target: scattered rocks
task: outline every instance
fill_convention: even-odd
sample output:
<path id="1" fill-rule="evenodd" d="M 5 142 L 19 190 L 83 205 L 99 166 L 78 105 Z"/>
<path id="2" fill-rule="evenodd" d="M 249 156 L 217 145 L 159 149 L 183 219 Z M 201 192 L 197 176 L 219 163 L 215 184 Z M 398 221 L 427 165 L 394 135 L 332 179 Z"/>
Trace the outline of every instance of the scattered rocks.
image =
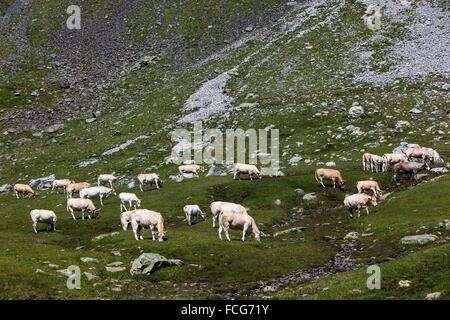
<path id="1" fill-rule="evenodd" d="M 404 244 L 416 244 L 423 245 L 432 242 L 434 242 L 438 237 L 432 234 L 424 234 L 420 235 L 414 235 L 406 236 L 401 239 L 401 243 Z"/>
<path id="2" fill-rule="evenodd" d="M 307 193 L 309 194 L 305 194 L 302 199 L 305 201 L 309 201 L 316 200 L 317 198 L 314 193 Z"/>
<path id="3" fill-rule="evenodd" d="M 88 166 L 92 164 L 94 164 L 98 162 L 98 159 L 92 158 L 93 159 L 84 160 L 86 161 L 82 161 L 77 165 L 81 168 L 87 167 Z"/>
<path id="4" fill-rule="evenodd" d="M 88 124 L 92 123 L 96 121 L 96 118 L 94 117 L 90 118 L 85 119 L 85 122 Z"/>
<path id="5" fill-rule="evenodd" d="M 411 126 L 409 125 L 411 124 L 407 121 L 405 120 L 401 120 L 397 122 L 395 126 L 396 129 L 401 129 L 407 127 Z"/>
<path id="6" fill-rule="evenodd" d="M 305 191 L 303 189 L 299 188 L 297 189 L 295 189 L 295 193 L 296 191 L 298 195 L 301 196 L 305 195 Z"/>
<path id="7" fill-rule="evenodd" d="M 170 174 L 169 179 L 175 182 L 182 182 L 184 179 L 183 175 L 171 175 Z"/>
<path id="8" fill-rule="evenodd" d="M 57 83 L 60 89 L 66 89 L 70 88 L 70 83 L 68 79 L 64 78 L 61 78 L 57 80 Z"/>
<path id="9" fill-rule="evenodd" d="M 297 163 L 301 161 L 303 159 L 300 155 L 296 154 L 289 160 L 289 164 L 292 165 L 297 165 Z"/>
<path id="10" fill-rule="evenodd" d="M 168 259 L 164 257 L 157 253 L 142 253 L 138 258 L 134 260 L 131 267 L 130 272 L 133 275 L 141 274 L 145 274 L 149 275 L 159 269 L 165 267 L 173 265 L 180 266 L 184 263 L 180 260 L 176 259 Z"/>
<path id="11" fill-rule="evenodd" d="M 417 108 L 414 108 L 410 110 L 409 113 L 415 114 L 419 114 L 423 113 L 422 110 L 421 110 Z"/>
<path id="12" fill-rule="evenodd" d="M 445 116 L 450 112 L 446 109 L 437 109 L 432 112 L 431 111 L 432 115 L 437 116 Z"/>
<path id="13" fill-rule="evenodd" d="M 255 29 L 254 28 L 253 26 L 249 26 L 245 28 L 245 31 L 247 32 L 251 32 Z"/>
<path id="14" fill-rule="evenodd" d="M 0 186 L 0 193 L 6 193 L 11 191 L 12 189 L 12 185 L 8 184 L 4 184 Z"/>

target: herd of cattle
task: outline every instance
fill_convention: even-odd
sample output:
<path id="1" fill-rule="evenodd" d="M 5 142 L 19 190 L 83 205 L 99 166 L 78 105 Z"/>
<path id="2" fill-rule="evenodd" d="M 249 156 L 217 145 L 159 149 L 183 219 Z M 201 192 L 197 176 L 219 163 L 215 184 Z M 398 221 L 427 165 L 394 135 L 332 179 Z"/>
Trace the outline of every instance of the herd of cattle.
<path id="1" fill-rule="evenodd" d="M 111 174 L 102 174 L 98 178 L 96 187 L 87 182 L 76 182 L 66 179 L 53 181 L 52 192 L 59 189 L 63 189 L 67 197 L 67 210 L 75 221 L 74 211 L 81 212 L 81 217 L 84 221 L 86 212 L 89 219 L 98 217 L 101 209 L 96 207 L 90 198 L 98 197 L 102 207 L 104 198 L 113 195 L 117 195 L 114 189 L 114 182 L 119 178 Z M 379 156 L 364 152 L 363 159 L 363 171 L 384 172 L 392 165 L 393 178 L 395 182 L 399 175 L 407 175 L 411 178 L 417 178 L 417 173 L 422 170 L 430 170 L 429 164 L 433 162 L 433 158 L 426 148 L 408 148 L 405 155 L 395 153 Z M 142 229 L 151 229 L 153 240 L 163 241 L 165 233 L 164 228 L 164 220 L 160 212 L 144 209 L 140 209 L 141 201 L 136 194 L 123 192 L 118 195 L 120 202 L 120 220 L 123 230 L 127 230 L 130 223 L 136 240 L 143 240 L 141 233 Z M 228 202 L 216 201 L 211 203 L 210 207 L 214 228 L 217 220 L 219 227 L 219 237 L 222 241 L 222 232 L 225 232 L 226 238 L 230 242 L 229 228 L 242 230 L 242 242 L 251 234 L 259 242 L 261 234 L 254 219 L 249 215 L 246 208 L 239 204 Z M 373 180 L 358 181 L 356 186 L 358 193 L 344 197 L 344 205 L 348 210 L 349 216 L 353 218 L 353 210 L 358 210 L 358 217 L 361 209 L 365 209 L 368 215 L 368 206 L 377 206 L 377 198 L 381 197 L 382 191 L 377 182 Z M 319 168 L 315 172 L 315 178 L 320 185 L 325 187 L 324 180 L 331 180 L 334 188 L 338 185 L 341 190 L 345 190 L 345 183 L 340 170 Z M 37 232 L 37 223 L 44 223 L 56 230 L 57 217 L 54 211 L 39 209 L 30 211 L 34 231 Z M 261 174 L 255 165 L 235 163 L 232 168 L 234 179 L 240 179 L 240 174 L 247 174 L 252 181 L 254 177 L 261 179 Z M 197 204 L 185 205 L 183 209 L 188 225 L 202 217 L 205 221 L 206 215 Z M 158 190 L 162 186 L 160 176 L 154 173 L 138 174 L 139 189 L 144 192 L 144 185 L 155 185 Z M 16 184 L 13 189 L 18 199 L 20 194 L 32 196 L 36 194 L 28 184 Z M 201 167 L 195 164 L 179 165 L 180 174 L 189 173 L 197 177 Z M 422 162 L 409 162 L 412 158 L 424 160 Z M 79 198 L 74 197 L 75 193 L 79 193 Z"/>

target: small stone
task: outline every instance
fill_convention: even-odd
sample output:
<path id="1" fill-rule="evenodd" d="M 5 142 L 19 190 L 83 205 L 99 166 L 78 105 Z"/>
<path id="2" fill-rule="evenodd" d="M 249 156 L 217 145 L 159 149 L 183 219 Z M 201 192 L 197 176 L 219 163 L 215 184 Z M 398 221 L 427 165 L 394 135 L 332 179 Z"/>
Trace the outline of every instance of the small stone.
<path id="1" fill-rule="evenodd" d="M 423 245 L 432 242 L 434 242 L 437 238 L 438 237 L 432 234 L 423 234 L 421 235 L 414 235 L 406 236 L 401 239 L 401 243 L 404 244 L 418 244 Z"/>
<path id="2" fill-rule="evenodd" d="M 80 260 L 85 263 L 98 263 L 99 261 L 98 259 L 89 257 L 81 257 Z"/>
<path id="3" fill-rule="evenodd" d="M 400 280 L 398 283 L 400 287 L 404 288 L 412 286 L 411 285 L 411 281 L 409 280 Z"/>
<path id="4" fill-rule="evenodd" d="M 313 194 L 315 193 L 307 193 L 309 194 L 305 194 L 302 199 L 305 201 L 310 201 L 315 200 L 318 198 Z"/>
<path id="5" fill-rule="evenodd" d="M 433 292 L 435 293 L 430 293 L 426 295 L 425 299 L 428 300 L 438 300 L 440 298 L 441 294 L 441 292 Z"/>
<path id="6" fill-rule="evenodd" d="M 305 195 L 305 191 L 303 189 L 299 188 L 297 189 L 295 189 L 295 193 L 296 191 L 298 195 L 301 196 Z"/>
<path id="7" fill-rule="evenodd" d="M 345 239 L 358 239 L 359 237 L 359 233 L 354 231 L 353 232 L 349 232 L 344 238 Z"/>
<path id="8" fill-rule="evenodd" d="M 96 121 L 96 118 L 89 118 L 84 121 L 88 124 L 92 123 Z"/>
<path id="9" fill-rule="evenodd" d="M 118 272 L 122 272 L 126 270 L 126 268 L 124 267 L 111 267 L 107 266 L 105 267 L 108 272 L 112 272 L 113 273 Z"/>

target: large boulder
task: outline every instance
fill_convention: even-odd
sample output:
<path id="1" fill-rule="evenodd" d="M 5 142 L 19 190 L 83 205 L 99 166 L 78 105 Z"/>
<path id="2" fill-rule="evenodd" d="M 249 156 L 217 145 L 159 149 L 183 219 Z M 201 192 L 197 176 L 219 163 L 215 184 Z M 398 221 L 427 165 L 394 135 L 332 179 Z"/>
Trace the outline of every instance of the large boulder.
<path id="1" fill-rule="evenodd" d="M 48 189 L 52 187 L 53 181 L 55 180 L 55 176 L 53 173 L 52 175 L 35 179 L 30 180 L 29 185 L 32 187 L 37 187 L 40 189 Z"/>
<path id="2" fill-rule="evenodd" d="M 142 253 L 138 258 L 133 261 L 130 271 L 131 274 L 134 275 L 144 274 L 149 275 L 159 269 L 165 267 L 173 265 L 180 266 L 183 264 L 183 261 L 176 259 L 168 259 L 161 255 L 157 253 Z"/>
<path id="3" fill-rule="evenodd" d="M 418 148 L 422 147 L 420 145 L 406 142 L 401 142 L 400 146 L 399 146 L 394 149 L 393 148 L 393 153 L 400 153 L 405 154 L 406 150 L 409 148 Z M 444 161 L 441 157 L 439 153 L 435 150 L 431 148 L 424 148 L 427 149 L 429 153 L 433 156 L 433 159 L 434 163 L 444 163 Z"/>
<path id="4" fill-rule="evenodd" d="M 434 168 L 430 170 L 431 172 L 439 174 L 444 174 L 449 172 L 450 171 L 446 168 L 444 167 L 437 167 L 439 168 Z"/>
<path id="5" fill-rule="evenodd" d="M 421 235 L 412 235 L 401 238 L 401 243 L 404 244 L 417 244 L 422 245 L 432 242 L 434 242 L 437 238 L 438 237 L 432 234 L 423 234 Z"/>

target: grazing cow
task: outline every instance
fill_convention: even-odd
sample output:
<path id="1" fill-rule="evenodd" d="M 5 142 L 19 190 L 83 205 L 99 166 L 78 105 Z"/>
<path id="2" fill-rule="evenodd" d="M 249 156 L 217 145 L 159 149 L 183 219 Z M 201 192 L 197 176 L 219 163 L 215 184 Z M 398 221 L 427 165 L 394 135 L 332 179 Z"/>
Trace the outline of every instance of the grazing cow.
<path id="1" fill-rule="evenodd" d="M 145 185 L 143 184 L 148 184 L 152 185 L 155 184 L 158 190 L 161 186 L 161 181 L 159 175 L 154 173 L 149 173 L 151 174 L 139 174 L 137 177 L 138 180 L 140 185 L 140 189 L 143 193 L 144 191 L 143 186 Z"/>
<path id="2" fill-rule="evenodd" d="M 123 230 L 126 231 L 128 227 L 128 226 L 131 222 L 131 218 L 134 211 L 125 211 L 120 214 L 120 219 Z"/>
<path id="3" fill-rule="evenodd" d="M 83 189 L 80 192 L 80 198 L 85 199 L 98 196 L 100 199 L 101 206 L 103 206 L 103 198 L 105 198 L 112 194 L 116 195 L 115 191 L 113 189 L 102 186 L 97 186 L 95 187 L 91 187 Z"/>
<path id="4" fill-rule="evenodd" d="M 131 216 L 131 223 L 134 235 L 136 240 L 144 240 L 141 234 L 141 230 L 146 228 L 150 229 L 152 233 L 152 238 L 155 242 L 155 234 L 159 235 L 158 236 L 158 241 L 162 242 L 165 234 L 164 229 L 164 220 L 161 214 L 157 212 L 145 209 L 138 209 L 134 210 Z"/>
<path id="5" fill-rule="evenodd" d="M 213 225 L 214 228 L 215 226 L 215 222 L 219 217 L 220 212 L 223 211 L 238 213 L 244 214 L 248 214 L 246 208 L 239 204 L 237 204 L 229 202 L 216 201 L 211 203 L 210 207 L 212 215 Z"/>
<path id="6" fill-rule="evenodd" d="M 73 183 L 69 184 L 66 188 L 67 198 L 72 198 L 74 193 L 78 193 L 79 192 L 83 189 L 88 188 L 91 186 L 89 183 L 85 182 L 82 182 L 78 183 Z"/>
<path id="7" fill-rule="evenodd" d="M 372 156 L 374 156 L 370 153 L 364 153 L 362 157 L 362 161 L 363 171 L 367 171 L 372 170 Z"/>
<path id="8" fill-rule="evenodd" d="M 29 185 L 25 184 L 15 184 L 13 188 L 14 191 L 17 198 L 18 200 L 19 198 L 19 194 L 27 195 L 30 197 L 35 195 L 35 193 Z"/>
<path id="9" fill-rule="evenodd" d="M 373 155 L 371 160 L 371 171 L 374 172 L 372 171 L 378 172 L 382 172 L 383 170 L 384 162 L 384 158 L 380 156 L 376 155 Z"/>
<path id="10" fill-rule="evenodd" d="M 88 214 L 89 219 L 91 219 L 91 213 L 95 219 L 98 216 L 101 209 L 97 209 L 93 203 L 90 199 L 75 198 L 71 198 L 67 200 L 67 211 L 71 214 L 73 219 L 76 220 L 75 216 L 74 215 L 74 211 L 81 211 L 82 215 L 82 220 L 84 220 L 84 215 L 86 211 Z"/>
<path id="11" fill-rule="evenodd" d="M 365 180 L 361 181 L 358 181 L 357 183 L 357 187 L 358 193 L 362 193 L 365 191 L 372 191 L 374 196 L 379 197 L 381 197 L 382 194 L 382 190 L 381 190 L 377 181 L 369 180 Z"/>
<path id="12" fill-rule="evenodd" d="M 363 193 L 357 193 L 359 194 L 355 194 L 348 196 L 346 196 L 344 200 L 344 204 L 347 208 L 348 209 L 349 217 L 352 218 L 353 216 L 353 210 L 356 209 L 358 210 L 358 218 L 360 215 L 360 211 L 361 209 L 365 209 L 368 215 L 369 213 L 368 207 L 371 205 L 376 206 L 377 204 L 376 198 L 375 196 L 371 196 Z"/>
<path id="13" fill-rule="evenodd" d="M 119 178 L 111 174 L 100 174 L 98 178 L 98 186 L 99 186 L 103 185 L 107 183 L 110 187 L 110 188 L 114 190 L 113 183 Z"/>
<path id="14" fill-rule="evenodd" d="M 179 173 L 182 175 L 185 173 L 189 173 L 192 174 L 198 178 L 199 177 L 198 172 L 203 170 L 201 166 L 194 164 L 190 164 L 186 165 L 180 165 L 178 168 Z"/>
<path id="15" fill-rule="evenodd" d="M 411 181 L 413 178 L 417 180 L 417 173 L 423 170 L 429 170 L 430 168 L 427 162 L 423 163 L 411 162 L 404 162 L 394 165 L 393 170 L 393 181 L 397 181 L 397 176 L 403 174 L 409 174 Z"/>
<path id="16" fill-rule="evenodd" d="M 133 205 L 135 210 L 139 207 L 141 206 L 141 200 L 133 193 L 125 193 L 123 192 L 119 194 L 119 198 L 121 202 L 120 207 L 121 212 L 123 207 L 123 211 L 131 210 L 131 205 L 132 207 Z M 130 208 L 130 209 L 127 209 L 125 205 L 125 203 L 128 203 Z"/>
<path id="17" fill-rule="evenodd" d="M 315 171 L 315 175 L 316 181 L 324 187 L 325 187 L 323 180 L 326 179 L 331 180 L 333 183 L 333 188 L 337 187 L 336 186 L 336 180 L 339 184 L 339 186 L 341 190 L 345 190 L 345 182 L 340 171 L 334 169 L 330 169 L 320 168 Z"/>
<path id="18" fill-rule="evenodd" d="M 36 209 L 35 210 L 31 210 L 30 215 L 33 223 L 32 225 L 35 233 L 37 233 L 37 228 L 36 230 L 37 224 L 38 222 L 46 224 L 46 228 L 47 232 L 50 225 L 55 232 L 56 230 L 56 226 L 57 218 L 55 212 L 50 210 Z"/>
<path id="19" fill-rule="evenodd" d="M 225 231 L 225 234 L 228 241 L 231 241 L 229 235 L 229 228 L 243 230 L 242 235 L 242 241 L 244 241 L 247 235 L 253 234 L 256 240 L 260 242 L 260 237 L 261 233 L 258 228 L 254 219 L 250 215 L 246 214 L 237 214 L 233 212 L 222 211 L 219 216 L 219 227 L 218 231 L 219 235 L 219 239 L 222 240 L 222 231 Z"/>
<path id="20" fill-rule="evenodd" d="M 66 187 L 71 184 L 75 182 L 68 179 L 61 179 L 59 180 L 54 180 L 52 184 L 52 188 L 51 190 L 52 194 L 55 189 L 58 191 L 59 189 L 63 189 L 65 194 L 66 190 Z"/>
<path id="21" fill-rule="evenodd" d="M 384 158 L 383 169 L 382 171 L 385 172 L 388 170 L 388 166 L 398 164 L 396 163 L 406 162 L 408 161 L 405 155 L 398 153 L 390 153 L 388 154 L 384 154 L 383 157 Z"/>
<path id="22" fill-rule="evenodd" d="M 417 159 L 417 158 L 421 159 L 425 162 L 429 163 L 433 163 L 434 161 L 433 157 L 429 151 L 427 149 L 423 148 L 408 148 L 405 152 L 405 154 L 409 161 L 412 158 Z"/>
<path id="23" fill-rule="evenodd" d="M 205 220 L 206 220 L 206 214 L 202 212 L 199 206 L 197 205 L 185 205 L 183 209 L 183 210 L 185 214 L 188 225 L 191 225 L 191 223 L 193 219 L 194 218 L 196 222 L 198 221 L 199 217 L 200 217 Z"/>
<path id="24" fill-rule="evenodd" d="M 232 171 L 234 174 L 233 178 L 235 181 L 237 176 L 238 177 L 240 181 L 240 175 L 241 173 L 246 174 L 249 176 L 250 180 L 253 180 L 254 175 L 255 176 L 261 180 L 262 176 L 259 170 L 255 165 L 249 164 L 235 163 L 233 166 Z"/>

